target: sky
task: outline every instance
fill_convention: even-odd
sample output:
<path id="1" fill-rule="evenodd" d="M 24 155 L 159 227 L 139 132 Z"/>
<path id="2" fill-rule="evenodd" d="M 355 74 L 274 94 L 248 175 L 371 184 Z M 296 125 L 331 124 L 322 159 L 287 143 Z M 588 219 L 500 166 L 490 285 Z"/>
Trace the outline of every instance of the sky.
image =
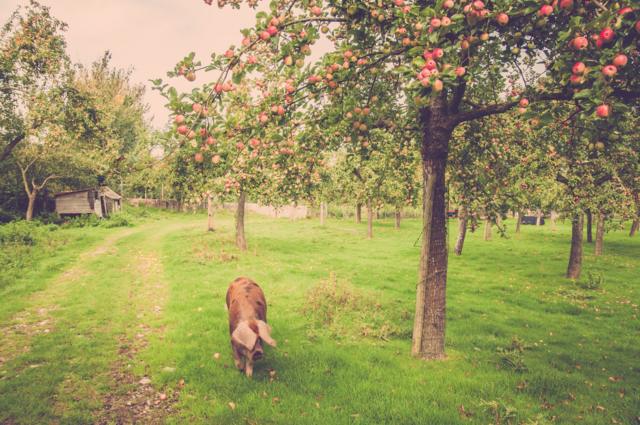
<path id="1" fill-rule="evenodd" d="M 192 51 L 205 63 L 212 52 L 222 53 L 232 44 L 239 45 L 241 38 L 240 29 L 250 27 L 255 23 L 255 11 L 246 7 L 236 10 L 229 8 L 220 9 L 216 6 L 206 6 L 202 0 L 39 0 L 42 4 L 50 7 L 53 16 L 67 23 L 69 27 L 66 34 L 68 52 L 74 62 L 86 65 L 100 58 L 107 49 L 112 53 L 112 66 L 133 70 L 132 80 L 146 85 L 146 99 L 150 107 L 148 118 L 155 128 L 162 129 L 168 120 L 168 111 L 164 106 L 164 99 L 156 91 L 152 91 L 149 79 L 162 78 L 167 81 L 166 71 L 172 69 L 178 61 Z M 0 0 L 0 19 L 3 24 L 18 5 L 29 3 L 25 0 Z M 172 81 L 178 90 L 189 90 L 199 82 L 191 83 L 181 78 Z"/>

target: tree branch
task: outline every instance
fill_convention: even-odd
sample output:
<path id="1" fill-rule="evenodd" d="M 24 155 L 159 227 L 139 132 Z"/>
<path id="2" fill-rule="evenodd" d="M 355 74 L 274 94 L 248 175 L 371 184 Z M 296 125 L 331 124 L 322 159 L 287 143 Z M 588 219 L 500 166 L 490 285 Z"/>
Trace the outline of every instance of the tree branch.
<path id="1" fill-rule="evenodd" d="M 26 132 L 22 132 L 15 137 L 14 137 L 4 149 L 0 157 L 0 162 L 4 161 L 12 152 L 13 150 L 17 145 L 19 143 L 26 137 Z"/>

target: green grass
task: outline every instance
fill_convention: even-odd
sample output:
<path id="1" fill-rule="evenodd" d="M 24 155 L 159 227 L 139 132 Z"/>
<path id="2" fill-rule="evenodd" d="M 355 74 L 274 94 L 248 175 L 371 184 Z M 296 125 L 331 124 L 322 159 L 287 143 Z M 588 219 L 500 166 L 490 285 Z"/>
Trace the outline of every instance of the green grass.
<path id="1" fill-rule="evenodd" d="M 178 215 L 134 228 L 117 239 L 119 229 L 101 230 L 100 236 L 116 238 L 108 253 L 87 258 L 78 279 L 62 279 L 51 271 L 35 284 L 42 262 L 21 284 L 34 289 L 13 295 L 12 302 L 23 302 L 1 320 L 47 303 L 59 306 L 52 311 L 53 329 L 48 333 L 8 338 L 29 343 L 28 353 L 12 353 L 10 360 L 0 364 L 0 421 L 90 423 L 98 416 L 106 393 L 127 391 L 132 385 L 119 388 L 112 380 L 123 338 L 134 342 L 141 323 L 151 328 L 129 366 L 135 377 L 149 376 L 156 390 L 176 395 L 177 403 L 168 423 L 275 424 L 359 424 L 618 423 L 635 424 L 640 411 L 640 388 L 638 303 L 640 240 L 628 238 L 623 231 L 606 234 L 604 257 L 592 257 L 592 245 L 586 245 L 583 279 L 576 283 L 563 279 L 569 248 L 569 225 L 559 225 L 558 231 L 524 225 L 522 234 L 482 242 L 480 231 L 469 235 L 462 257 L 450 256 L 447 315 L 447 360 L 427 363 L 409 356 L 417 273 L 419 221 L 407 219 L 397 231 L 390 220 L 376 223 L 373 240 L 365 239 L 366 225 L 331 219 L 324 228 L 313 220 L 294 221 L 268 219 L 250 215 L 247 225 L 249 252 L 241 253 L 234 248 L 231 215 L 221 214 L 217 218 L 217 232 L 204 233 L 204 216 Z M 252 277 L 264 288 L 269 306 L 269 320 L 279 347 L 267 349 L 266 358 L 258 364 L 250 381 L 233 368 L 224 300 L 228 283 L 240 274 Z M 70 246 L 59 258 L 73 258 L 83 248 Z M 150 266 L 139 267 L 150 255 L 158 260 Z M 333 276 L 338 284 L 338 296 L 332 292 Z M 161 314 L 152 314 L 155 304 L 162 305 Z M 588 279 L 588 271 L 602 280 Z"/>

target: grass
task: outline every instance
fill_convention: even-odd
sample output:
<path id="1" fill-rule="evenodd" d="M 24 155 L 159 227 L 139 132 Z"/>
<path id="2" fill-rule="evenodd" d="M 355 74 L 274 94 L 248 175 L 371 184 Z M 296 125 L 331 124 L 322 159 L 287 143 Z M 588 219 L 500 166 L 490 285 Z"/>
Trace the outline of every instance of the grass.
<path id="1" fill-rule="evenodd" d="M 638 335 L 640 244 L 621 231 L 606 234 L 604 257 L 593 257 L 591 244 L 586 246 L 583 279 L 574 283 L 563 278 L 569 249 L 569 225 L 559 225 L 557 230 L 524 226 L 521 234 L 484 242 L 479 231 L 469 235 L 462 257 L 450 256 L 447 315 L 447 361 L 426 362 L 409 357 L 419 246 L 414 246 L 421 224 L 407 219 L 397 231 L 390 220 L 376 223 L 373 240 L 365 239 L 366 225 L 331 219 L 324 228 L 313 220 L 293 221 L 250 216 L 247 225 L 249 252 L 241 253 L 234 248 L 231 215 L 218 215 L 216 232 L 205 233 L 203 216 L 175 215 L 130 229 L 101 229 L 99 236 L 111 241 L 104 254 L 88 256 L 69 278 L 58 272 L 71 263 L 65 260 L 57 271 L 45 273 L 41 262 L 19 284 L 33 289 L 12 294 L 10 300 L 20 306 L 1 316 L 0 331 L 5 323 L 26 325 L 6 334 L 9 342 L 0 353 L 0 423 L 90 423 L 103 416 L 109 393 L 128 398 L 142 376 L 150 377 L 154 394 L 167 394 L 174 404 L 165 419 L 169 423 L 271 424 L 457 424 L 638 423 L 640 377 Z M 267 350 L 265 359 L 258 363 L 252 380 L 247 380 L 233 368 L 224 300 L 228 283 L 240 274 L 252 277 L 264 288 L 269 306 L 269 320 L 279 347 Z M 63 248 L 56 256 L 71 259 L 96 242 L 85 242 Z M 53 325 L 44 334 L 37 312 L 44 307 L 52 307 L 46 315 Z M 124 369 L 131 379 L 122 381 L 115 369 Z"/>

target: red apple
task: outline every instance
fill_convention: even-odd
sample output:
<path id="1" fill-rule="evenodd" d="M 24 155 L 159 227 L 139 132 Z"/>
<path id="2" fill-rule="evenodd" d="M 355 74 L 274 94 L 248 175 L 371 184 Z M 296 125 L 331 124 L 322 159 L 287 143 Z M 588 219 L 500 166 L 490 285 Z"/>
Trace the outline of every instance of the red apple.
<path id="1" fill-rule="evenodd" d="M 567 10 L 572 8 L 573 6 L 573 0 L 560 0 L 560 4 L 559 5 L 561 9 Z"/>
<path id="2" fill-rule="evenodd" d="M 194 157 L 195 161 L 199 163 L 203 161 L 204 157 L 202 153 L 198 152 L 194 155 Z"/>
<path id="3" fill-rule="evenodd" d="M 443 87 L 443 83 L 441 80 L 437 79 L 436 79 L 433 84 L 433 89 L 437 92 L 438 92 L 442 91 Z"/>
<path id="4" fill-rule="evenodd" d="M 186 79 L 191 82 L 195 81 L 196 77 L 196 76 L 195 72 L 191 71 L 189 71 L 185 76 Z"/>
<path id="5" fill-rule="evenodd" d="M 624 67 L 628 62 L 628 58 L 626 55 L 622 54 L 617 54 L 619 55 L 616 55 L 613 61 L 613 64 L 618 67 Z"/>
<path id="6" fill-rule="evenodd" d="M 614 31 L 611 28 L 607 27 L 600 32 L 600 37 L 603 41 L 608 43 L 608 42 L 612 41 L 615 35 Z"/>
<path id="7" fill-rule="evenodd" d="M 572 70 L 572 72 L 579 75 L 584 73 L 586 68 L 585 64 L 582 62 L 577 62 L 573 65 Z"/>
<path id="8" fill-rule="evenodd" d="M 271 25 L 267 28 L 267 32 L 272 36 L 275 36 L 278 32 L 278 30 L 276 26 Z"/>
<path id="9" fill-rule="evenodd" d="M 445 16 L 441 18 L 441 25 L 444 27 L 448 27 L 451 23 L 451 19 L 449 17 Z"/>
<path id="10" fill-rule="evenodd" d="M 608 117 L 610 113 L 610 109 L 609 105 L 603 104 L 601 105 L 600 105 L 596 108 L 596 112 L 597 116 L 603 118 Z"/>
<path id="11" fill-rule="evenodd" d="M 214 138 L 211 136 L 209 136 L 206 140 L 207 145 L 214 145 L 216 142 L 215 138 Z"/>
<path id="12" fill-rule="evenodd" d="M 217 164 L 219 163 L 221 159 L 220 155 L 217 155 L 217 154 L 212 157 L 211 161 L 213 164 Z"/>
<path id="13" fill-rule="evenodd" d="M 573 39 L 572 42 L 573 47 L 578 50 L 583 50 L 587 48 L 588 46 L 588 40 L 586 37 L 582 36 L 578 36 Z"/>
<path id="14" fill-rule="evenodd" d="M 499 24 L 503 26 L 507 25 L 509 21 L 509 16 L 505 13 L 501 13 L 497 15 L 496 19 L 498 23 Z"/>
<path id="15" fill-rule="evenodd" d="M 237 142 L 236 144 L 236 148 L 241 151 L 242 150 L 243 150 L 245 146 L 244 143 L 240 142 Z"/>
<path id="16" fill-rule="evenodd" d="M 573 74 L 570 78 L 570 83 L 573 85 L 579 85 L 583 83 L 583 77 L 579 75 Z"/>
<path id="17" fill-rule="evenodd" d="M 529 105 L 529 102 L 527 98 L 522 98 L 519 102 L 520 107 L 525 108 Z"/>
<path id="18" fill-rule="evenodd" d="M 617 68 L 613 65 L 607 65 L 602 68 L 602 72 L 605 76 L 609 77 L 613 77 L 617 72 Z"/>
<path id="19" fill-rule="evenodd" d="M 182 124 L 185 120 L 185 116 L 180 114 L 175 116 L 174 121 L 177 124 Z"/>
<path id="20" fill-rule="evenodd" d="M 540 16 L 550 16 L 553 12 L 553 6 L 546 4 L 540 7 L 538 14 Z"/>
<path id="21" fill-rule="evenodd" d="M 217 83 L 214 88 L 214 91 L 218 94 L 220 94 L 223 90 L 223 85 L 221 83 Z"/>
<path id="22" fill-rule="evenodd" d="M 271 36 L 271 34 L 270 33 L 266 31 L 262 31 L 260 34 L 260 36 L 261 40 L 265 41 L 269 39 Z"/>
<path id="23" fill-rule="evenodd" d="M 443 7 L 446 9 L 450 9 L 454 7 L 454 1 L 452 0 L 445 0 L 444 4 L 443 2 Z"/>
<path id="24" fill-rule="evenodd" d="M 437 68 L 437 65 L 435 61 L 431 59 L 430 59 L 428 60 L 427 60 L 424 66 L 427 69 L 431 71 Z"/>
<path id="25" fill-rule="evenodd" d="M 177 128 L 177 132 L 182 135 L 186 135 L 188 132 L 189 131 L 187 126 L 185 125 L 181 125 Z"/>
<path id="26" fill-rule="evenodd" d="M 430 26 L 433 28 L 439 28 L 441 25 L 441 20 L 438 18 L 432 18 L 430 22 Z"/>
<path id="27" fill-rule="evenodd" d="M 461 77 L 465 75 L 466 71 L 465 67 L 460 67 L 462 66 L 455 68 L 455 74 L 457 77 Z"/>
<path id="28" fill-rule="evenodd" d="M 200 113 L 202 110 L 202 105 L 198 103 L 194 103 L 193 105 L 192 103 L 192 110 L 197 113 Z"/>
<path id="29" fill-rule="evenodd" d="M 438 59 L 443 57 L 444 53 L 443 49 L 439 48 L 435 48 L 432 53 L 434 58 Z"/>
<path id="30" fill-rule="evenodd" d="M 315 6 L 311 8 L 311 13 L 315 16 L 320 16 L 322 13 L 322 9 L 320 7 L 316 6 Z"/>

